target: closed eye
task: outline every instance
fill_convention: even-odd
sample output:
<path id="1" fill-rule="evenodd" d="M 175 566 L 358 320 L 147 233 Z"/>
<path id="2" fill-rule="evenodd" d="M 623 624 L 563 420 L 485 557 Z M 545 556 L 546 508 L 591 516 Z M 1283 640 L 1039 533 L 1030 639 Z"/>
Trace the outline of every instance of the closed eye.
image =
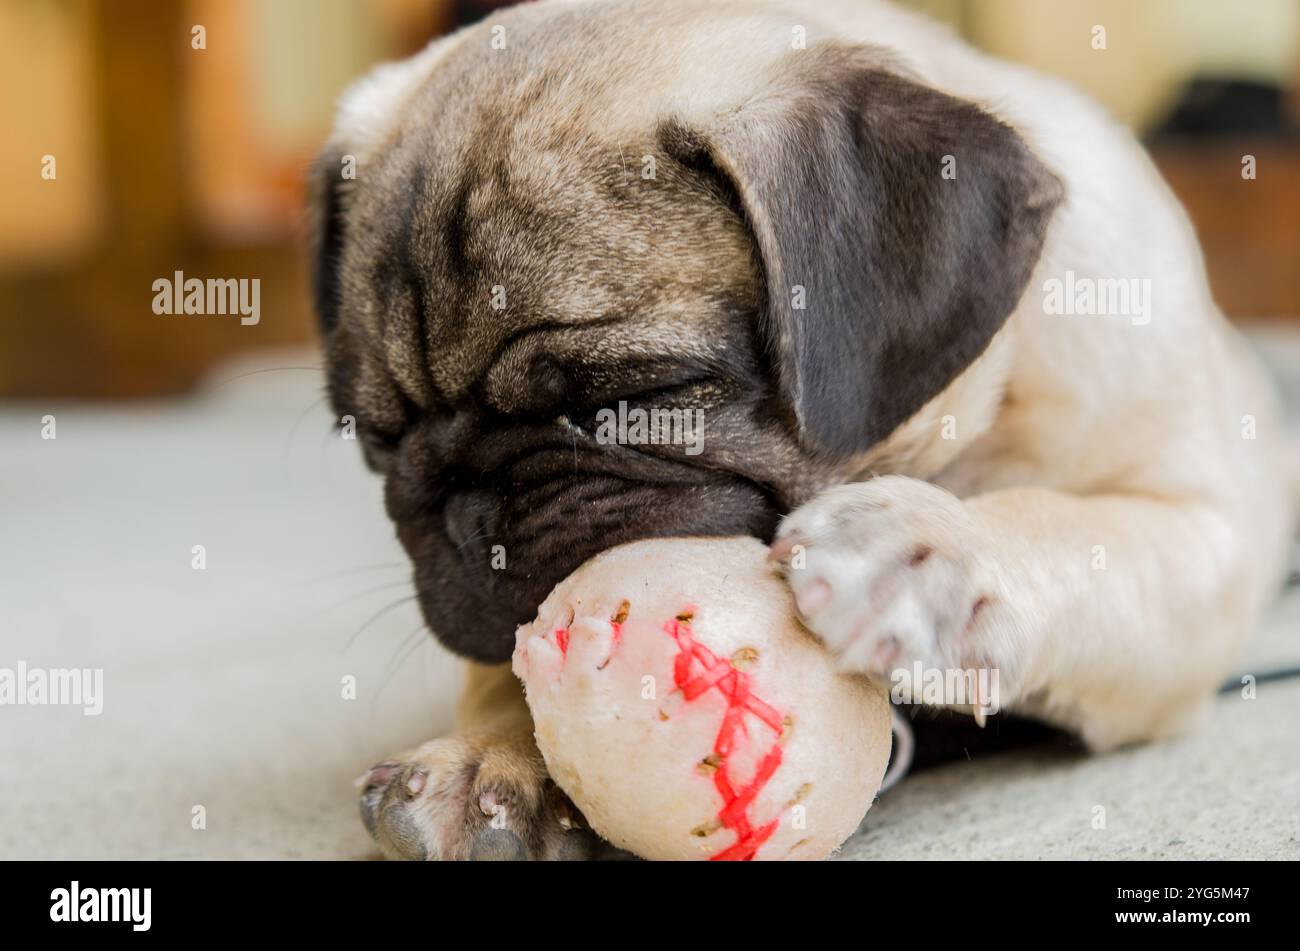
<path id="1" fill-rule="evenodd" d="M 628 392 L 620 392 L 600 401 L 586 401 L 582 407 L 568 412 L 562 417 L 582 427 L 594 426 L 596 414 L 602 410 L 617 410 L 620 401 L 629 407 L 656 408 L 692 407 L 682 405 L 689 403 L 691 395 L 718 383 L 718 378 L 711 376 L 701 377 Z"/>

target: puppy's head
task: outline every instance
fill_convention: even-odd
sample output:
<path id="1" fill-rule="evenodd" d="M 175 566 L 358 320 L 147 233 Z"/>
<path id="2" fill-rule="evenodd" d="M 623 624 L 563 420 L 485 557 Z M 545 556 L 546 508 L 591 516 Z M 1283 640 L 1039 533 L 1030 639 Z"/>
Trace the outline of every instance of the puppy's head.
<path id="1" fill-rule="evenodd" d="M 386 478 L 386 507 L 413 562 L 421 606 L 431 629 L 451 649 L 484 662 L 508 658 L 516 625 L 529 619 L 554 584 L 598 551 L 639 537 L 706 534 L 770 536 L 781 513 L 852 470 L 852 460 L 891 433 L 976 359 L 1011 312 L 1029 276 L 1059 187 L 1010 130 L 974 107 L 885 70 L 877 50 L 829 45 L 782 57 L 733 50 L 734 75 L 709 86 L 708 58 L 722 55 L 675 19 L 662 22 L 653 43 L 638 39 L 614 5 L 531 7 L 449 39 L 355 92 L 316 172 L 315 285 L 336 412 L 355 417 L 367 462 Z M 668 440 L 627 431 L 611 442 L 609 421 L 620 405 L 699 425 Z M 944 177 L 945 156 L 956 156 L 956 178 Z"/>

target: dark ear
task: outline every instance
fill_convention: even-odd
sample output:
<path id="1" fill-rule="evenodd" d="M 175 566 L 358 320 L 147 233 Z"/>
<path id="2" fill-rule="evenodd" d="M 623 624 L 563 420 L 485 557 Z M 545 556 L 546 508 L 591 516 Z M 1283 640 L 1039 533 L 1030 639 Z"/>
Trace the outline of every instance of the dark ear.
<path id="1" fill-rule="evenodd" d="M 1062 197 L 1061 185 L 1012 130 L 979 108 L 886 70 L 875 50 L 831 45 L 789 55 L 769 88 L 707 129 L 666 128 L 665 143 L 671 151 L 702 150 L 736 190 L 763 260 L 768 297 L 761 330 L 803 443 L 812 451 L 843 457 L 869 448 L 914 414 L 982 353 L 1023 293 L 1040 250 L 1049 218 Z"/>
<path id="2" fill-rule="evenodd" d="M 327 334 L 337 325 L 339 310 L 339 260 L 342 253 L 344 238 L 344 191 L 348 181 L 344 176 L 344 156 L 340 149 L 327 148 L 314 162 L 310 175 L 309 192 L 311 279 L 314 302 L 322 332 Z"/>

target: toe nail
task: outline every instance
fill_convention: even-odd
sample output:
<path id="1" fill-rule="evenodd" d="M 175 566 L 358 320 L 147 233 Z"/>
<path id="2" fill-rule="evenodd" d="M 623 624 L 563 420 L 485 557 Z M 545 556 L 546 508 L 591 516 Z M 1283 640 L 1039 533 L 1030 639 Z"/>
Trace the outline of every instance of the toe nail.
<path id="1" fill-rule="evenodd" d="M 818 579 L 799 591 L 796 597 L 796 602 L 799 612 L 806 617 L 811 616 L 827 604 L 832 596 L 832 591 L 828 583 L 823 580 Z"/>
<path id="2" fill-rule="evenodd" d="M 767 555 L 767 561 L 781 561 L 788 557 L 799 542 L 798 536 L 790 535 L 775 540 L 769 548 Z"/>
<path id="3" fill-rule="evenodd" d="M 354 784 L 359 788 L 366 788 L 373 786 L 386 784 L 398 768 L 395 764 L 387 763 L 380 763 L 370 768 L 366 773 L 354 780 Z"/>
<path id="4" fill-rule="evenodd" d="M 882 640 L 876 649 L 870 664 L 871 669 L 882 674 L 886 673 L 897 655 L 899 644 L 897 638 L 891 636 Z"/>

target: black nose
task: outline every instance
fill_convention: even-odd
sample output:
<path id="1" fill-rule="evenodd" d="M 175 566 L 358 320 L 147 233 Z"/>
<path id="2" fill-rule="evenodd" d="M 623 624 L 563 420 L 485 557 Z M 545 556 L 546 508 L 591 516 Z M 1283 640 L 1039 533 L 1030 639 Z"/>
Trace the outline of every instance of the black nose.
<path id="1" fill-rule="evenodd" d="M 501 498 L 488 490 L 474 489 L 454 493 L 446 499 L 443 516 L 447 537 L 460 553 L 462 561 L 473 562 L 478 560 L 498 528 L 501 510 Z"/>

